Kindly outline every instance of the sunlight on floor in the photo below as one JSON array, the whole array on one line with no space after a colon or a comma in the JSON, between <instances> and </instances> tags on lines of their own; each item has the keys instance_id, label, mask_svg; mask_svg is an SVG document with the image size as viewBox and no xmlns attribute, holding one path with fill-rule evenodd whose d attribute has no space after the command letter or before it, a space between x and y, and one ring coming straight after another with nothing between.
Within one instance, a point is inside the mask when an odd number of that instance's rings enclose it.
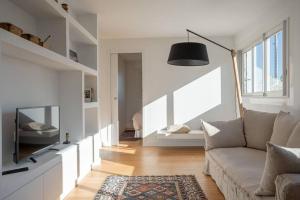
<instances>
[{"instance_id":1,"label":"sunlight on floor","mask_svg":"<svg viewBox=\"0 0 300 200\"><path fill-rule=\"evenodd\" d=\"M68 196L65 200L93 200L97 192L100 188L102 184L108 176L115 175L143 176L146 175L175 175L192 174L196 175L199 182L203 188L209 200L225 200L210 177L204 176L201 170L204 162L204 152L203 148L170 148L148 147L143 147L140 141L127 141L117 146L108 148L108 147L101 149L101 164L93 167L92 172L88 174ZM134 150L136 154L126 153L122 153L123 150L127 151L129 149L130 151Z\"/></svg>"},{"instance_id":2,"label":"sunlight on floor","mask_svg":"<svg viewBox=\"0 0 300 200\"><path fill-rule=\"evenodd\" d=\"M136 152L136 150L132 148L130 148L123 146L125 147L119 146L115 146L113 147L103 147L102 150L106 151L115 152L122 153L131 154L135 154Z\"/></svg>"},{"instance_id":3,"label":"sunlight on floor","mask_svg":"<svg viewBox=\"0 0 300 200\"><path fill-rule=\"evenodd\" d=\"M114 175L133 175L133 174L135 167L133 166L120 163L106 160L102 160L102 163L101 170L96 169L93 171L98 171L111 174Z\"/></svg>"}]
</instances>

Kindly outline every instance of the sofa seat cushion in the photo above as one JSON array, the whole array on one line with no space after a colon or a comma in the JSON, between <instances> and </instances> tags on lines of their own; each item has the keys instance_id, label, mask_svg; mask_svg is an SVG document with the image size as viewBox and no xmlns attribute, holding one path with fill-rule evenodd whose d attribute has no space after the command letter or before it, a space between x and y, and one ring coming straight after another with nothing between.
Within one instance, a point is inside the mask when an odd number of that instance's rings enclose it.
<instances>
[{"instance_id":1,"label":"sofa seat cushion","mask_svg":"<svg viewBox=\"0 0 300 200\"><path fill-rule=\"evenodd\" d=\"M248 148L238 147L236 148L224 148L214 149L207 152L212 159L220 165L223 169L225 174L232 179L233 183L234 182L251 196L255 196L254 193L259 186L260 181L264 168L266 156L266 152L259 150Z\"/></svg>"}]
</instances>

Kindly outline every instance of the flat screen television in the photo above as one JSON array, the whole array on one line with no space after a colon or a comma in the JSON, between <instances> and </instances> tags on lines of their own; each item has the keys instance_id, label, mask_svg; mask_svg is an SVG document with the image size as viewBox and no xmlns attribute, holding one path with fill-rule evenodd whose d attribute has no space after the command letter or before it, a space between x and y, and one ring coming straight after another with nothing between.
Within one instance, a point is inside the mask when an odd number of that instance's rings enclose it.
<instances>
[{"instance_id":1,"label":"flat screen television","mask_svg":"<svg viewBox=\"0 0 300 200\"><path fill-rule=\"evenodd\" d=\"M15 150L14 159L16 163L27 158L33 157L41 153L55 145L59 143L60 139L60 111L59 106L40 106L42 107L19 108L16 109L16 129L15 146Z\"/></svg>"}]
</instances>

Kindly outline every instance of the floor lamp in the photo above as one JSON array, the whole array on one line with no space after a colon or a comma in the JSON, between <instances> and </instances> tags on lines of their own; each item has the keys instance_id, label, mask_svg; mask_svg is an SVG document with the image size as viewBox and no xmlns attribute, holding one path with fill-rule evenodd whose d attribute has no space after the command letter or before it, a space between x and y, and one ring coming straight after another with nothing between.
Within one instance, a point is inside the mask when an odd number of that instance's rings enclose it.
<instances>
[{"instance_id":1,"label":"floor lamp","mask_svg":"<svg viewBox=\"0 0 300 200\"><path fill-rule=\"evenodd\" d=\"M240 115L243 119L244 114L243 109L241 93L241 89L238 69L237 62L237 51L233 49L230 49L218 43L198 34L188 29L187 30L188 38L188 42L177 43L172 45L171 48L168 60L168 64L180 66L201 66L209 64L209 60L206 45L199 43L193 42L189 42L189 35L190 33L197 36L218 46L231 53L233 65L234 78L235 78L236 93Z\"/></svg>"}]
</instances>

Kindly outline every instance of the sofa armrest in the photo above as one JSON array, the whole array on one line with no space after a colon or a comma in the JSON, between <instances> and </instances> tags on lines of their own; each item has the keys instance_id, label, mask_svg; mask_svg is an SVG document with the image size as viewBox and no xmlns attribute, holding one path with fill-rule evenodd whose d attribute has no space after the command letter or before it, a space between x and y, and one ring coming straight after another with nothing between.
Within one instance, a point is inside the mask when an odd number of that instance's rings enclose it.
<instances>
[{"instance_id":1,"label":"sofa armrest","mask_svg":"<svg viewBox=\"0 0 300 200\"><path fill-rule=\"evenodd\" d=\"M281 174L283 175L278 175L275 181L276 189L276 200L295 200L299 199L300 195L300 174Z\"/></svg>"}]
</instances>

